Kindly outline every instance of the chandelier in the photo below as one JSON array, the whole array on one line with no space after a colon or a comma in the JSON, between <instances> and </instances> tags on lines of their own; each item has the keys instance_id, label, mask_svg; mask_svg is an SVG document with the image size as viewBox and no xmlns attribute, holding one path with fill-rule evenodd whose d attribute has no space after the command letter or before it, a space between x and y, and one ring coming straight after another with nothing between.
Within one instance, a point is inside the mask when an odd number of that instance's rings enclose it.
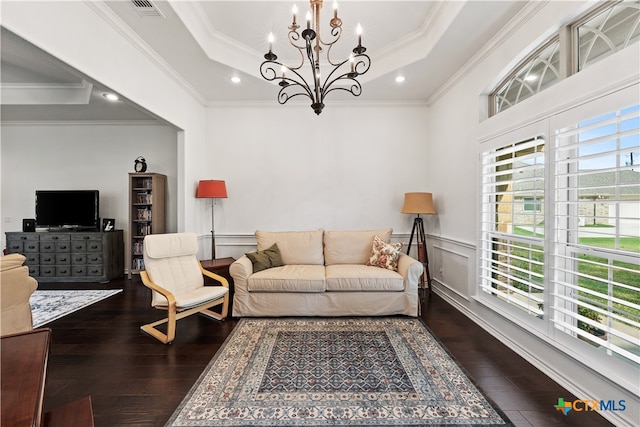
<instances>
[{"instance_id":1,"label":"chandelier","mask_svg":"<svg viewBox=\"0 0 640 427\"><path fill-rule=\"evenodd\" d=\"M358 43L347 59L335 61L331 58L331 50L342 34L342 21L338 17L337 3L333 2L333 18L329 21L330 31L330 36L327 41L322 38L320 30L320 12L323 4L323 0L310 0L311 11L306 13L306 28L300 33L300 27L297 23L297 6L293 6L293 20L289 28L288 37L289 43L300 53L300 62L295 66L288 66L277 60L277 56L273 51L274 35L269 33L269 50L264 56L265 60L260 67L260 71L263 78L268 81L278 81L280 88L277 98L280 104L285 104L289 99L299 96L306 96L312 101L311 107L318 116L324 108L324 99L331 92L337 90L348 92L355 96L359 96L362 91L361 85L356 78L369 70L371 62L369 56L365 55L366 48L362 46L362 29L359 23L356 30ZM305 56L308 61L309 71L304 78ZM323 70L321 74L321 56L324 52L324 57L322 65ZM323 81L323 75L326 71L326 76Z\"/></svg>"}]
</instances>

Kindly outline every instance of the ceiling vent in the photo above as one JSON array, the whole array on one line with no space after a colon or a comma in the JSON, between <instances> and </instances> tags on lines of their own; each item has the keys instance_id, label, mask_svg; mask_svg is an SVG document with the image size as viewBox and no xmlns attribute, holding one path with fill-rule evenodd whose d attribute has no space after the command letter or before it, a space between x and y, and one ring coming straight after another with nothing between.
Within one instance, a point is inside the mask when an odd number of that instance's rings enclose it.
<instances>
[{"instance_id":1,"label":"ceiling vent","mask_svg":"<svg viewBox=\"0 0 640 427\"><path fill-rule=\"evenodd\" d=\"M130 0L133 7L140 16L145 17L156 16L165 18L163 14L157 6L150 0Z\"/></svg>"}]
</instances>

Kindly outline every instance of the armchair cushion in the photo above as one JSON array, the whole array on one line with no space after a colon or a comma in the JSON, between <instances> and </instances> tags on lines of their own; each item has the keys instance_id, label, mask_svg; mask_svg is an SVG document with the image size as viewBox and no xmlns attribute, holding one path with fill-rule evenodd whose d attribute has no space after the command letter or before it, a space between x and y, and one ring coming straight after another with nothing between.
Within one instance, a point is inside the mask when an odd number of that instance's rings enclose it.
<instances>
[{"instance_id":1,"label":"armchair cushion","mask_svg":"<svg viewBox=\"0 0 640 427\"><path fill-rule=\"evenodd\" d=\"M172 234L159 234L146 236L143 247L144 255L145 269L151 281L158 284L176 296L188 295L191 291L204 286L204 279L196 257L197 249L197 236L192 233L174 233ZM154 290L152 302L153 307L160 307L168 305L165 297Z\"/></svg>"}]
</instances>

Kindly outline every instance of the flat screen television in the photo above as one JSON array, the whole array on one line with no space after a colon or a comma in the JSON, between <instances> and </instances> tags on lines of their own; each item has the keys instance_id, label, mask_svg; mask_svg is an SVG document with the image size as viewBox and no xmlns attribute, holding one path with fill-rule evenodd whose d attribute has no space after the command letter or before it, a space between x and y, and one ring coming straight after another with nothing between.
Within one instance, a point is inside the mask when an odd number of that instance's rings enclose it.
<instances>
[{"instance_id":1,"label":"flat screen television","mask_svg":"<svg viewBox=\"0 0 640 427\"><path fill-rule=\"evenodd\" d=\"M40 228L55 229L63 229L86 230L99 231L99 190L36 190L36 226Z\"/></svg>"}]
</instances>

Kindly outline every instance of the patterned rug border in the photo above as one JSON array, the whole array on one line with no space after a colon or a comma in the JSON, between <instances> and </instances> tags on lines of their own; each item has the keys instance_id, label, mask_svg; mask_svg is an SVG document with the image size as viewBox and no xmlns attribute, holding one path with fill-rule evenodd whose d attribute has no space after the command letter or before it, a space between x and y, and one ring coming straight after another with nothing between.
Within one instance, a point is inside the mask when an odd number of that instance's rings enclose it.
<instances>
[{"instance_id":1,"label":"patterned rug border","mask_svg":"<svg viewBox=\"0 0 640 427\"><path fill-rule=\"evenodd\" d=\"M32 295L30 301L32 311L33 323L33 329L38 328L89 306L119 293L124 289L99 290L77 289L75 290L36 290ZM52 307L48 307L50 310L43 310L31 299L51 297L60 297L65 296L70 298L83 297L82 301L65 306L61 311L60 306Z\"/></svg>"},{"instance_id":2,"label":"patterned rug border","mask_svg":"<svg viewBox=\"0 0 640 427\"><path fill-rule=\"evenodd\" d=\"M392 424L399 427L422 425L434 427L441 426L476 427L480 426L487 427L514 427L513 423L492 399L479 387L474 379L452 354L421 318L399 317L344 317L334 318L312 317L253 318L241 318L218 350L204 369L165 425L165 427L174 427L192 425L202 426L215 424L175 424L181 412L198 391L200 385L207 377L211 369L225 352L226 348L232 341L245 322L256 321L286 321L290 322L303 321L362 320L386 320L395 319L407 322L416 322L427 332L438 346L455 365L498 416L502 418L505 423L458 423L451 420L441 423L417 424L413 423L405 424ZM381 425L379 424L369 424L361 420L356 423L352 422L341 424L337 422L330 424L298 424L308 427L317 427L329 425L336 427L346 427L354 425ZM268 426L274 424L267 423L263 424L250 424Z\"/></svg>"}]
</instances>

